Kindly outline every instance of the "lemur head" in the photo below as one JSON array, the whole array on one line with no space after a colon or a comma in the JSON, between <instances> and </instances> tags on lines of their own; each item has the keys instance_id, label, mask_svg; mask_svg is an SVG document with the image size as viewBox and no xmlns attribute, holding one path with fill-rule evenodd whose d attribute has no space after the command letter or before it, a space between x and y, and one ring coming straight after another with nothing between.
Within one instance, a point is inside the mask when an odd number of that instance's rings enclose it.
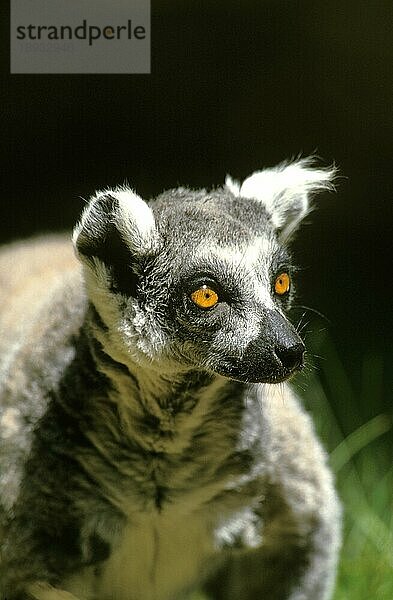
<instances>
[{"instance_id":1,"label":"lemur head","mask_svg":"<svg viewBox=\"0 0 393 600\"><path fill-rule=\"evenodd\" d=\"M168 373L178 370L198 369L246 382L281 382L302 366L304 349L301 339L285 315L293 295L292 269L287 243L309 209L309 194L330 187L335 170L314 169L311 160L307 159L254 173L241 184L227 177L225 186L211 191L180 188L165 192L148 204L126 186L100 192L91 199L75 229L73 239L77 253L83 263L88 294L102 321L101 336L108 352L127 364L145 366Z\"/></svg>"}]
</instances>

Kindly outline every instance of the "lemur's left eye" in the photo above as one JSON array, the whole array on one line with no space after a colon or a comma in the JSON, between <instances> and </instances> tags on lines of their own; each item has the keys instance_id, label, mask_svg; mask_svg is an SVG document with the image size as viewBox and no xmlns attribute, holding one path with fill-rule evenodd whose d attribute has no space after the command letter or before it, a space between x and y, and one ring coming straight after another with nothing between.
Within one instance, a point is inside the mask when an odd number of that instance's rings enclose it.
<instances>
[{"instance_id":1,"label":"lemur's left eye","mask_svg":"<svg viewBox=\"0 0 393 600\"><path fill-rule=\"evenodd\" d=\"M274 286L275 293L279 295L283 295L287 293L289 291L291 282L290 277L288 273L284 272L285 273L282 273L276 278Z\"/></svg>"},{"instance_id":2,"label":"lemur's left eye","mask_svg":"<svg viewBox=\"0 0 393 600\"><path fill-rule=\"evenodd\" d=\"M191 294L191 298L194 303L200 308L206 309L214 307L219 301L218 294L212 289L207 285L203 285Z\"/></svg>"}]
</instances>

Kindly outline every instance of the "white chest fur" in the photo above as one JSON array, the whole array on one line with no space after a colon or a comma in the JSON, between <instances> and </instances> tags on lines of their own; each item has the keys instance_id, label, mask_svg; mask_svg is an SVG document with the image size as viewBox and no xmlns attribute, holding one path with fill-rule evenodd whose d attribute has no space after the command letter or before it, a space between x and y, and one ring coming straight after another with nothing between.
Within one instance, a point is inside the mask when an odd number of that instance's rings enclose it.
<instances>
[{"instance_id":1,"label":"white chest fur","mask_svg":"<svg viewBox=\"0 0 393 600\"><path fill-rule=\"evenodd\" d=\"M201 571L205 569L214 552L207 527L206 517L188 516L177 518L175 512L165 514L145 515L140 521L128 526L125 530L120 544L113 552L103 571L100 586L102 597L114 600L173 600L178 592L184 591L192 582L199 579Z\"/></svg>"},{"instance_id":2,"label":"white chest fur","mask_svg":"<svg viewBox=\"0 0 393 600\"><path fill-rule=\"evenodd\" d=\"M206 513L180 514L173 508L161 513L144 513L129 521L124 529L118 542L113 548L110 556L99 571L90 568L68 580L64 587L78 597L88 600L170 600L183 600L182 594L189 590L193 583L201 580L205 572L211 569L218 557L217 551L214 547L214 536L209 523L209 517Z\"/></svg>"}]
</instances>

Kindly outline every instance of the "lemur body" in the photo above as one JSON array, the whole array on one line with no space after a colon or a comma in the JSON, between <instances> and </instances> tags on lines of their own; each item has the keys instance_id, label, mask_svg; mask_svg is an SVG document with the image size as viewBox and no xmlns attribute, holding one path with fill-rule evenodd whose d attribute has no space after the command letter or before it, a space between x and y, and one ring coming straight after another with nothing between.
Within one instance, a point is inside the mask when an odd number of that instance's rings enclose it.
<instances>
[{"instance_id":1,"label":"lemur body","mask_svg":"<svg viewBox=\"0 0 393 600\"><path fill-rule=\"evenodd\" d=\"M0 254L0 537L0 599L66 600L70 594L81 600L184 600L192 590L203 586L215 600L253 600L260 599L323 600L330 597L339 543L339 508L325 454L315 437L312 425L285 380L302 365L304 346L285 316L293 290L289 283L290 261L286 243L308 209L308 193L327 187L333 172L313 169L306 160L253 174L241 186L228 178L226 186L210 192L181 189L166 192L148 204L127 187L98 193L90 202L73 234L74 245L82 266L73 256L70 242L58 236L7 246Z\"/></svg>"}]
</instances>

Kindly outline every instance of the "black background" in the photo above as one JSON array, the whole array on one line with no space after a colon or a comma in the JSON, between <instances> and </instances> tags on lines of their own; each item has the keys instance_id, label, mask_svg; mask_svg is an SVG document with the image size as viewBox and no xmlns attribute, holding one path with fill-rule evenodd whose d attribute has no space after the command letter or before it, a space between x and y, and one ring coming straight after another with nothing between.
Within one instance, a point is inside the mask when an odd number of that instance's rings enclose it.
<instances>
[{"instance_id":1,"label":"black background","mask_svg":"<svg viewBox=\"0 0 393 600\"><path fill-rule=\"evenodd\" d=\"M342 174L336 195L318 195L316 211L309 217L294 245L296 259L304 268L298 276L301 301L325 314L331 321L329 329L355 390L359 387L361 364L365 357L382 356L385 368L385 407L391 406L392 372L392 318L393 40L393 9L391 0L374 2L331 0L156 1L152 2L152 75L9 75L8 19L2 19L3 60L1 138L1 242L46 230L70 228L77 219L86 198L98 188L128 181L145 199L180 183L195 187L221 185L227 172L240 179L256 170L295 155L317 153L329 165L334 159Z\"/></svg>"}]
</instances>

